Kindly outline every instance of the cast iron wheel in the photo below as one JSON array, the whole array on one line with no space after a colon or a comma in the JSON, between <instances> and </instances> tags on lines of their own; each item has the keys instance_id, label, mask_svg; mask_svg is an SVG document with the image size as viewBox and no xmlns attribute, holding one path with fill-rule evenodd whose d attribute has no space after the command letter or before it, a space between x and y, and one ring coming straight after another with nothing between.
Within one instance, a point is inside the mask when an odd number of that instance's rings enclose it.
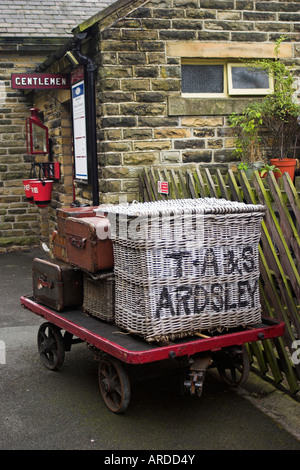
<instances>
[{"instance_id":1,"label":"cast iron wheel","mask_svg":"<svg viewBox=\"0 0 300 470\"><path fill-rule=\"evenodd\" d=\"M127 409L130 399L130 382L127 373L124 369L119 361L115 359L106 357L100 360L98 372L98 377L100 390L105 403L109 410L115 413L122 413Z\"/></svg>"},{"instance_id":2,"label":"cast iron wheel","mask_svg":"<svg viewBox=\"0 0 300 470\"><path fill-rule=\"evenodd\" d=\"M222 356L217 363L217 368L220 376L225 383L233 387L237 387L244 383L247 379L249 374L250 368L250 362L248 354L245 345L241 347L231 347L226 349L222 351Z\"/></svg>"},{"instance_id":3,"label":"cast iron wheel","mask_svg":"<svg viewBox=\"0 0 300 470\"><path fill-rule=\"evenodd\" d=\"M49 322L46 322L41 325L39 329L37 338L38 344L38 349L40 356L40 358L45 367L51 370L57 370L63 364L65 356L65 352L63 340L60 330L57 326Z\"/></svg>"}]
</instances>

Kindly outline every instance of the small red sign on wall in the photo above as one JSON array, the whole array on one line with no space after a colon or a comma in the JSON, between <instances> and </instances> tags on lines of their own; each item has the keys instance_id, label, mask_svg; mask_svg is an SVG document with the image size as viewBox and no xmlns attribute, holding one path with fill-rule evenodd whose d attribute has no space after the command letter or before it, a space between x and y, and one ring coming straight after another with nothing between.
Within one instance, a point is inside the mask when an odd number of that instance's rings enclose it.
<instances>
[{"instance_id":1,"label":"small red sign on wall","mask_svg":"<svg viewBox=\"0 0 300 470\"><path fill-rule=\"evenodd\" d=\"M158 181L158 192L162 194L167 194L169 193L169 189L168 182L160 181Z\"/></svg>"},{"instance_id":2,"label":"small red sign on wall","mask_svg":"<svg viewBox=\"0 0 300 470\"><path fill-rule=\"evenodd\" d=\"M78 82L82 80L84 80L84 68L83 66L79 66L79 67L72 71L71 74L71 85Z\"/></svg>"},{"instance_id":3,"label":"small red sign on wall","mask_svg":"<svg viewBox=\"0 0 300 470\"><path fill-rule=\"evenodd\" d=\"M14 89L69 89L70 87L69 74L39 73L11 73L11 87Z\"/></svg>"}]
</instances>

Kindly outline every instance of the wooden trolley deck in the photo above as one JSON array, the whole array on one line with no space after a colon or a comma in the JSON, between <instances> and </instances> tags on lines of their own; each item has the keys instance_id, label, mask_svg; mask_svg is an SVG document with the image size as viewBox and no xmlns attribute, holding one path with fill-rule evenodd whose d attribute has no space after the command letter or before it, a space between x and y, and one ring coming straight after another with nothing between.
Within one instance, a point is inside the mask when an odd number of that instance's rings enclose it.
<instances>
[{"instance_id":1,"label":"wooden trolley deck","mask_svg":"<svg viewBox=\"0 0 300 470\"><path fill-rule=\"evenodd\" d=\"M191 356L202 351L215 351L222 348L280 336L284 335L284 322L278 322L271 319L263 318L261 323L250 327L231 329L230 331L207 338L194 336L176 340L167 345L162 345L158 343L149 343L135 335L126 333L114 324L110 324L88 315L79 310L69 310L62 312L57 312L36 302L30 297L22 296L21 305L54 324L100 350L126 363L139 364L184 356Z\"/></svg>"},{"instance_id":2,"label":"wooden trolley deck","mask_svg":"<svg viewBox=\"0 0 300 470\"><path fill-rule=\"evenodd\" d=\"M50 370L57 370L64 363L65 351L71 350L71 345L77 342L86 342L99 361L98 376L99 386L102 397L107 407L114 413L122 413L127 409L130 399L130 378L125 366L148 363L165 360L178 360L183 362L185 368L190 368L183 385L192 395L201 396L205 374L208 368L216 366L223 381L232 387L237 387L247 379L250 368L250 361L244 344L283 335L284 331L284 323L264 318L260 324L245 328L239 328L211 336L205 335L193 336L162 343L149 343L138 336L125 332L116 326L86 314L82 310L72 309L59 312L40 304L28 296L21 296L21 305L48 321L41 324L37 335L38 343L38 349L42 363Z\"/></svg>"}]
</instances>

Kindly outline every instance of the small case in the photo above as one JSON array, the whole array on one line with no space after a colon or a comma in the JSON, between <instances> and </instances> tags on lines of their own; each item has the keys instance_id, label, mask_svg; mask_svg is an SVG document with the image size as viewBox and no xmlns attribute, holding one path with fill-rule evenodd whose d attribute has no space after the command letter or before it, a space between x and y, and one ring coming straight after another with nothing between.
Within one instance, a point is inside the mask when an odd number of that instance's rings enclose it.
<instances>
[{"instance_id":1,"label":"small case","mask_svg":"<svg viewBox=\"0 0 300 470\"><path fill-rule=\"evenodd\" d=\"M113 250L112 240L110 238L110 225L109 220L105 217L97 217L79 218L67 217L66 222L67 256L70 263L83 269L88 272L93 273L102 270L112 269L114 265Z\"/></svg>"},{"instance_id":2,"label":"small case","mask_svg":"<svg viewBox=\"0 0 300 470\"><path fill-rule=\"evenodd\" d=\"M35 300L49 307L59 311L72 307L82 306L83 300L83 273L80 271L62 261L57 260L34 258L32 266L33 296Z\"/></svg>"},{"instance_id":3,"label":"small case","mask_svg":"<svg viewBox=\"0 0 300 470\"><path fill-rule=\"evenodd\" d=\"M83 218L92 217L96 215L95 210L99 208L96 206L84 206L82 207L63 207L56 210L57 220L57 230L60 235L65 236L66 234L65 226L67 217L73 217L78 218L85 217Z\"/></svg>"}]
</instances>

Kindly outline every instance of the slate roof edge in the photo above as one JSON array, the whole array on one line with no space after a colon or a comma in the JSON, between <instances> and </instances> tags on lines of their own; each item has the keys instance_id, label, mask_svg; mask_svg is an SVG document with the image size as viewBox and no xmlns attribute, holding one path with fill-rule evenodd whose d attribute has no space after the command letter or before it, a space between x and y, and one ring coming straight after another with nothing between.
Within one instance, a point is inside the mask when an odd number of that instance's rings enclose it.
<instances>
[{"instance_id":1,"label":"slate roof edge","mask_svg":"<svg viewBox=\"0 0 300 470\"><path fill-rule=\"evenodd\" d=\"M98 14L94 15L89 19L83 22L76 27L72 31L74 37L68 38L67 42L57 51L49 55L46 60L42 63L36 66L35 72L44 72L49 67L57 60L63 57L68 50L71 50L74 44L74 38L78 34L85 32L94 25L108 17L119 10L127 7L131 4L143 4L148 2L148 0L118 0L99 12Z\"/></svg>"},{"instance_id":2,"label":"slate roof edge","mask_svg":"<svg viewBox=\"0 0 300 470\"><path fill-rule=\"evenodd\" d=\"M85 31L91 27L98 22L104 19L109 16L113 13L131 4L136 2L136 0L117 0L117 1L113 3L88 19L81 23L72 30L73 34L77 34Z\"/></svg>"},{"instance_id":3,"label":"slate roof edge","mask_svg":"<svg viewBox=\"0 0 300 470\"><path fill-rule=\"evenodd\" d=\"M15 36L6 36L4 37L0 36L0 51L29 51L33 50L37 52L51 49L55 50L60 47L66 42L66 38L59 37L41 37Z\"/></svg>"}]
</instances>

